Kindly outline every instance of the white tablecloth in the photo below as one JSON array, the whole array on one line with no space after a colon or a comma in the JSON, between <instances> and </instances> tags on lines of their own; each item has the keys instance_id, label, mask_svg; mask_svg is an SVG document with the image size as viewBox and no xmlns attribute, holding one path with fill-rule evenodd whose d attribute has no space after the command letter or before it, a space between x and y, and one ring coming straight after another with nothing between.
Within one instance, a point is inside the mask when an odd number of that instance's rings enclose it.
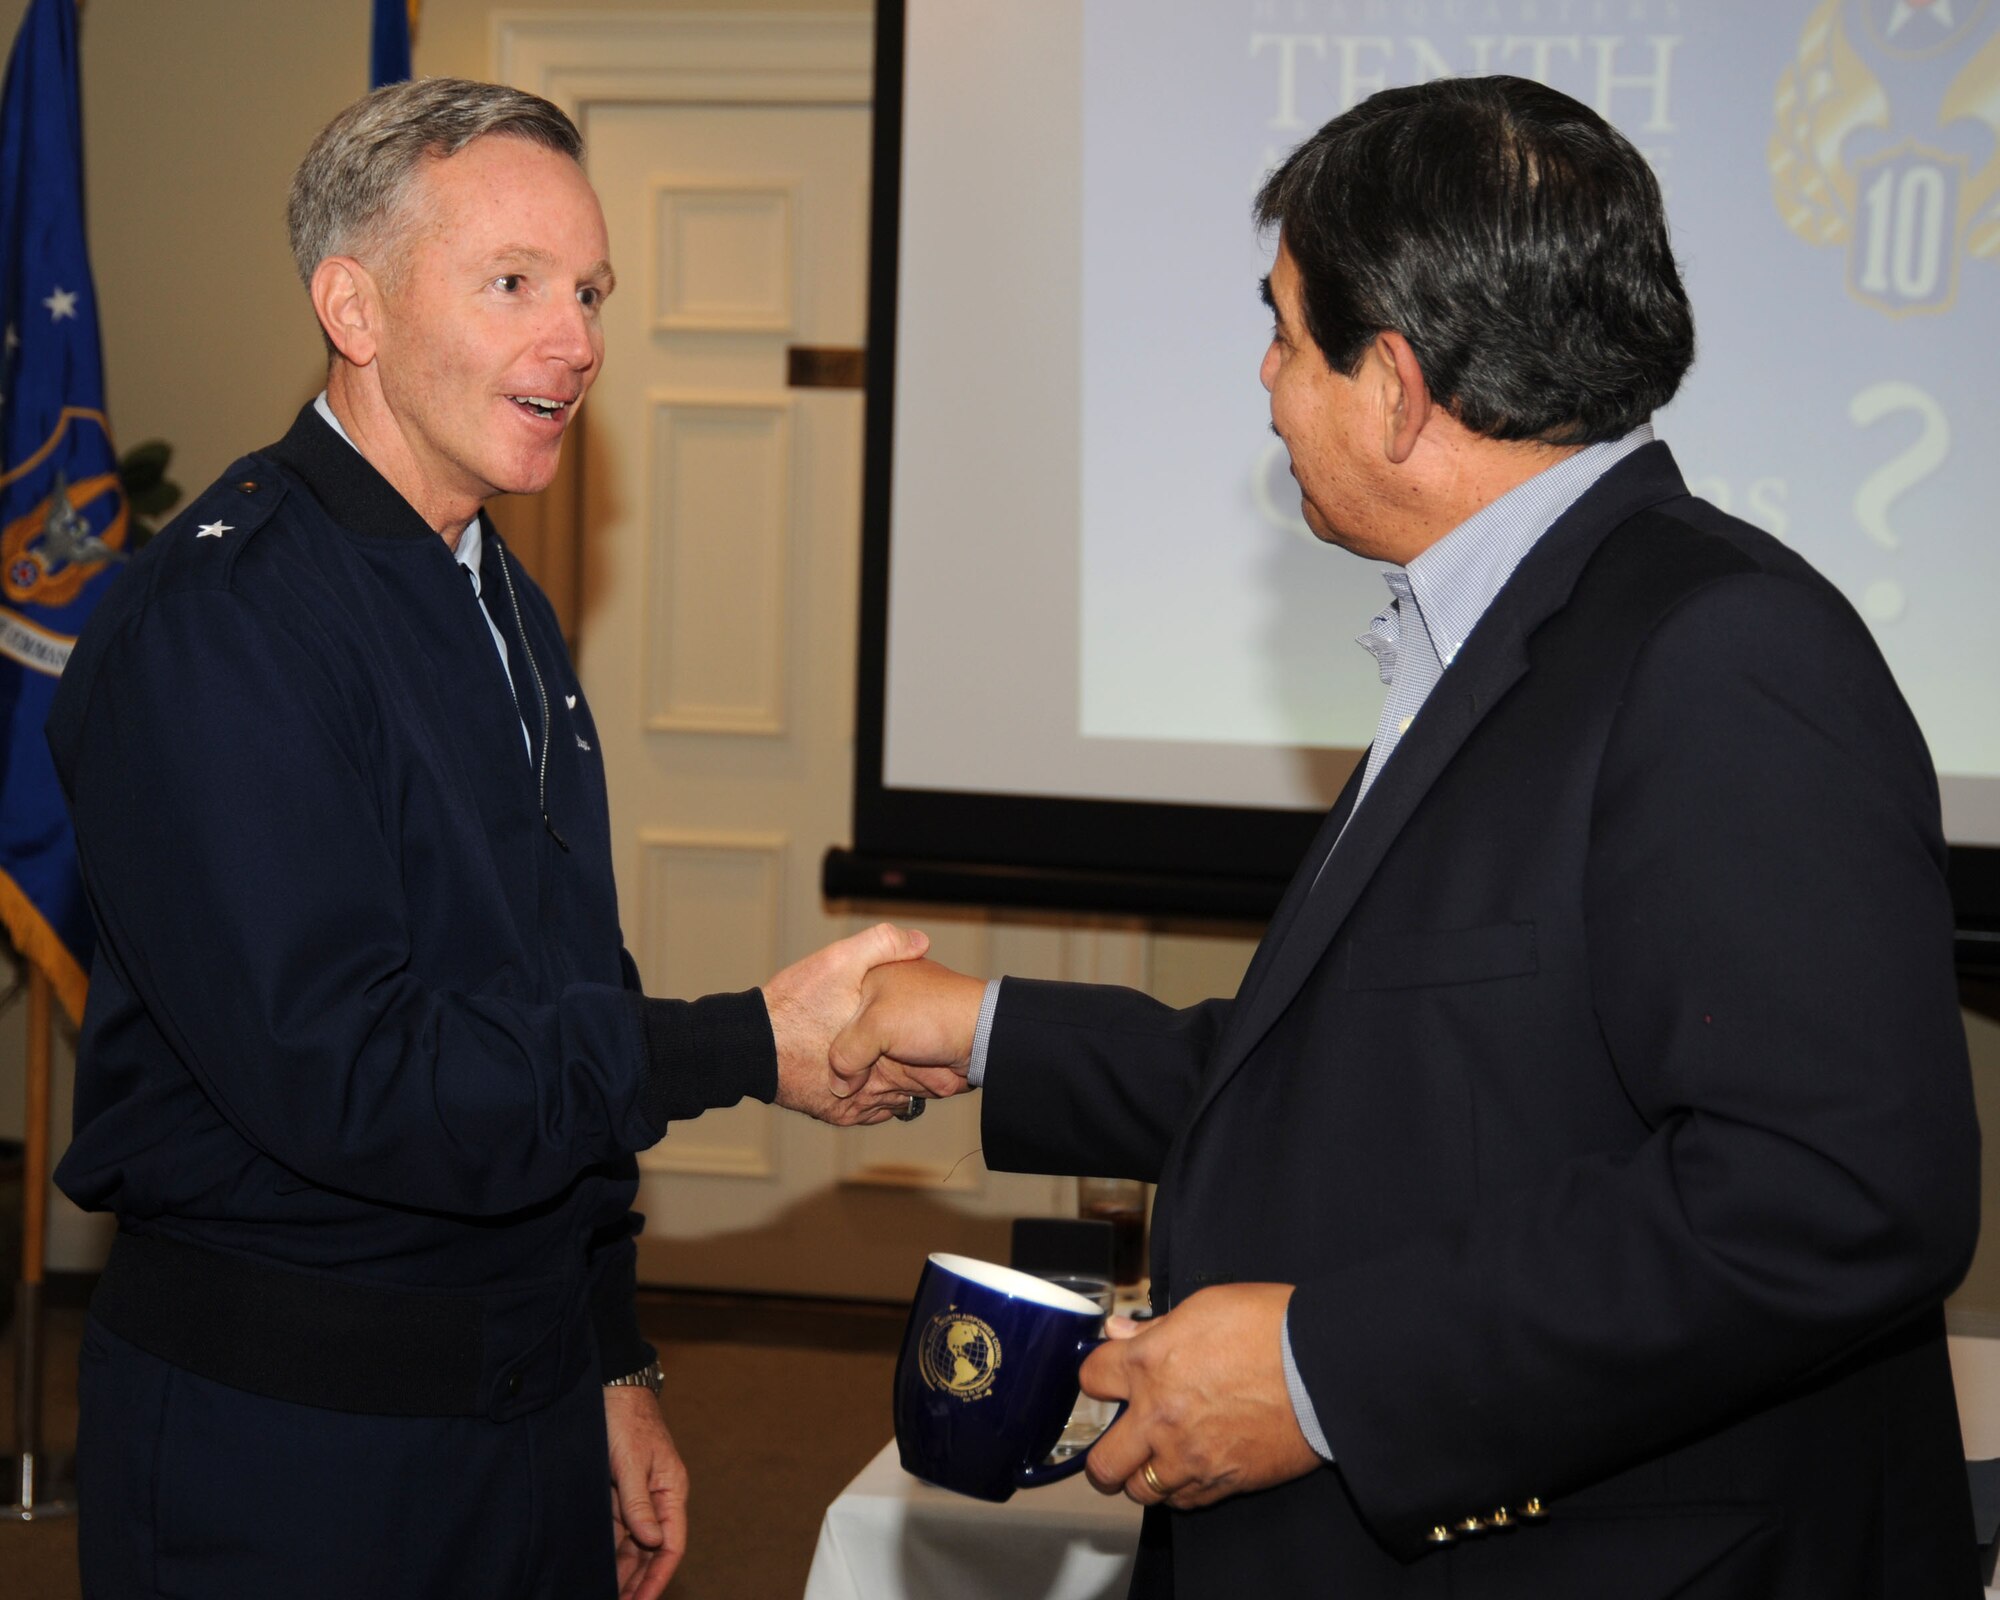
<instances>
[{"instance_id":1,"label":"white tablecloth","mask_svg":"<svg viewBox=\"0 0 2000 1600\"><path fill-rule=\"evenodd\" d=\"M803 1600L1125 1600L1139 1528L1139 1508L1125 1498L1100 1496L1080 1477L1047 1488L1021 1491L1003 1505L986 1504L930 1487L902 1472L893 1440L847 1486L826 1512ZM1987 1588L1985 1600L2000 1600L2000 1589Z\"/></svg>"},{"instance_id":2,"label":"white tablecloth","mask_svg":"<svg viewBox=\"0 0 2000 1600\"><path fill-rule=\"evenodd\" d=\"M842 1492L825 1513L804 1600L1124 1600L1139 1532L1140 1509L1126 1498L1099 1495L1082 1476L1048 1487L1019 1491L1006 1504L988 1504L927 1486L902 1471L892 1440Z\"/></svg>"}]
</instances>

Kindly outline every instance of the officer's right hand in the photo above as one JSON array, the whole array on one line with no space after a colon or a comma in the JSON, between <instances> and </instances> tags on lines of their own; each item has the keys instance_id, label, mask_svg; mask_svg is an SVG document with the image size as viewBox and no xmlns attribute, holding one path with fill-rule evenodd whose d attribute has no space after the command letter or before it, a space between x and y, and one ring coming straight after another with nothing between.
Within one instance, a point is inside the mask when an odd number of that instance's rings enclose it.
<instances>
[{"instance_id":1,"label":"officer's right hand","mask_svg":"<svg viewBox=\"0 0 2000 1600\"><path fill-rule=\"evenodd\" d=\"M908 961L924 955L930 941L922 932L882 923L823 948L782 971L762 986L778 1052L778 1104L838 1125L882 1123L908 1104L911 1090L877 1075L858 1085L841 1078L830 1066L831 1043L860 1009L862 983L872 968L885 963ZM963 1085L957 1076L945 1070L928 1089L929 1097L940 1097Z\"/></svg>"}]
</instances>

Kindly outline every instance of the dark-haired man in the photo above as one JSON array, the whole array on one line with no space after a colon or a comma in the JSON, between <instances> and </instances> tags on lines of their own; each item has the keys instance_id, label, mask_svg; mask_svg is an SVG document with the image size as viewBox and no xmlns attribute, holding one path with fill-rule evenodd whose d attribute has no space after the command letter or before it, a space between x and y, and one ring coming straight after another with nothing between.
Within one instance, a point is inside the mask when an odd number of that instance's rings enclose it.
<instances>
[{"instance_id":1,"label":"dark-haired man","mask_svg":"<svg viewBox=\"0 0 2000 1600\"><path fill-rule=\"evenodd\" d=\"M1634 149L1588 109L1541 85L1500 77L1385 91L1325 126L1268 179L1257 212L1278 233L1263 381L1315 534L1389 568L1390 601L1364 638L1390 688L1376 740L1299 869L1235 998L1175 1011L1127 990L1010 981L988 986L924 964L882 972L835 1062L858 1073L878 1055L958 1067L984 1089L984 1154L995 1167L1156 1179L1152 1320L1086 1363L1085 1388L1131 1406L1090 1455L1092 1480L1148 1504L1135 1596L1341 1595L1479 1600L1937 1600L1979 1588L1939 1302L1968 1263L1978 1218L1977 1136L1954 986L1936 788L1923 743L1863 625L1834 589L1779 543L1692 497L1648 423L1690 365L1694 336L1655 181Z\"/></svg>"},{"instance_id":2,"label":"dark-haired man","mask_svg":"<svg viewBox=\"0 0 2000 1600\"><path fill-rule=\"evenodd\" d=\"M551 103L504 86L431 78L379 90L333 119L297 170L288 214L293 252L330 352L326 389L280 442L241 459L135 560L80 639L49 719L99 936L79 1056L74 1139L57 1177L71 1197L121 1223L83 1341L79 1452L83 1585L92 1600L168 1594L219 1600L654 1597L685 1549L687 1476L659 1412L660 1369L633 1313L635 1152L657 1142L671 1121L753 1096L849 1123L916 1108L904 1092L834 1095L825 1050L868 962L914 954L922 938L879 927L805 959L755 991L688 1002L646 998L620 939L599 739L551 608L481 514L495 494L543 489L604 354L599 310L615 279L575 126Z\"/></svg>"}]
</instances>

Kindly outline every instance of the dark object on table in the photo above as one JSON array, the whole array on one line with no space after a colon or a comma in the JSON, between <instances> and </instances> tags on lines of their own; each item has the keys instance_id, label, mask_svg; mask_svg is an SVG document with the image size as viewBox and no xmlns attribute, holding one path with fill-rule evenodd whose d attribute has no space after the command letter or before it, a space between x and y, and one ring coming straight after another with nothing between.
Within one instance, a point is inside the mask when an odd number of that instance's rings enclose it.
<instances>
[{"instance_id":1,"label":"dark object on table","mask_svg":"<svg viewBox=\"0 0 2000 1600\"><path fill-rule=\"evenodd\" d=\"M1113 1281L1122 1286L1136 1285L1146 1274L1146 1185L1135 1179L1082 1177L1078 1179L1079 1211L1081 1218L1108 1221L1114 1229Z\"/></svg>"},{"instance_id":2,"label":"dark object on table","mask_svg":"<svg viewBox=\"0 0 2000 1600\"><path fill-rule=\"evenodd\" d=\"M1115 1245L1113 1225L1107 1221L1081 1219L1036 1217L1014 1219L1009 1263L1016 1268L1040 1276L1095 1278L1112 1283Z\"/></svg>"}]
</instances>

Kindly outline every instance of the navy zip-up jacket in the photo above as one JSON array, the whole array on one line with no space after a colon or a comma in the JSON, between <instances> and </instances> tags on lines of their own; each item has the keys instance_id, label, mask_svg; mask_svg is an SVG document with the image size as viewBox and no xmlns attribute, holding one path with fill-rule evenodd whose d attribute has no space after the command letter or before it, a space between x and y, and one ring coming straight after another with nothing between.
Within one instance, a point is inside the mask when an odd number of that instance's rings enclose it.
<instances>
[{"instance_id":1,"label":"navy zip-up jacket","mask_svg":"<svg viewBox=\"0 0 2000 1600\"><path fill-rule=\"evenodd\" d=\"M540 1373L507 1409L546 1403L594 1361L608 1378L649 1360L632 1314L635 1152L658 1141L670 1119L776 1092L775 1045L759 993L681 1002L644 999L618 927L600 744L550 606L489 531L482 580L509 648L519 710L472 588L442 538L308 406L282 443L241 460L136 558L83 631L50 712L49 739L70 804L99 939L79 1054L74 1138L56 1180L82 1207L115 1211L122 1226L361 1284L469 1291L485 1304L485 1366ZM522 1368L526 1352L558 1346L566 1354Z\"/></svg>"}]
</instances>

